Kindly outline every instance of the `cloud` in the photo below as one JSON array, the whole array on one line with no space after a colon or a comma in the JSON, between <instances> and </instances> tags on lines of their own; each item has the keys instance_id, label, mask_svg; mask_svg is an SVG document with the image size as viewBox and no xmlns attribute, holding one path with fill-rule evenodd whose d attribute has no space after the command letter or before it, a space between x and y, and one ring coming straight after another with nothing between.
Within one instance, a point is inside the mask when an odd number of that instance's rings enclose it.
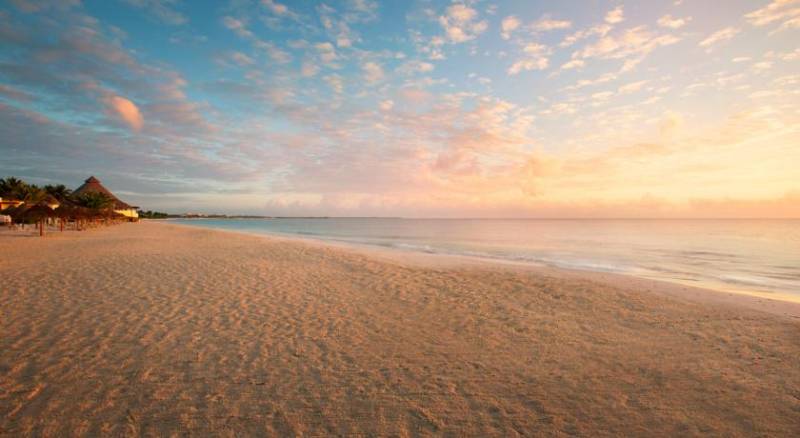
<instances>
[{"instance_id":1,"label":"cloud","mask_svg":"<svg viewBox=\"0 0 800 438\"><path fill-rule=\"evenodd\" d=\"M307 60L302 63L301 68L301 75L304 77L312 77L316 75L319 71L319 67L313 62Z\"/></svg>"},{"instance_id":2,"label":"cloud","mask_svg":"<svg viewBox=\"0 0 800 438\"><path fill-rule=\"evenodd\" d=\"M577 59L597 58L606 59L627 59L622 71L629 71L650 53L659 47L666 46L676 43L680 39L672 35L652 33L644 26L639 26L627 30L618 35L602 37L597 42L587 45L581 50L573 53L572 58Z\"/></svg>"},{"instance_id":3,"label":"cloud","mask_svg":"<svg viewBox=\"0 0 800 438\"><path fill-rule=\"evenodd\" d=\"M0 84L0 95L10 99L22 102L30 102L34 97L30 94L12 87Z\"/></svg>"},{"instance_id":4,"label":"cloud","mask_svg":"<svg viewBox=\"0 0 800 438\"><path fill-rule=\"evenodd\" d=\"M369 84L374 84L383 80L385 75L382 67L378 64L370 61L362 64L362 70L364 74L364 80Z\"/></svg>"},{"instance_id":5,"label":"cloud","mask_svg":"<svg viewBox=\"0 0 800 438\"><path fill-rule=\"evenodd\" d=\"M394 102L391 100L385 100L381 102L379 106L382 111L390 111L394 106Z\"/></svg>"},{"instance_id":6,"label":"cloud","mask_svg":"<svg viewBox=\"0 0 800 438\"><path fill-rule=\"evenodd\" d=\"M605 16L604 21L610 24L616 24L624 21L624 12L622 6L619 6L614 9L608 12Z\"/></svg>"},{"instance_id":7,"label":"cloud","mask_svg":"<svg viewBox=\"0 0 800 438\"><path fill-rule=\"evenodd\" d=\"M253 33L248 30L245 22L230 16L226 16L222 18L222 22L225 27L231 30L238 35L243 38L250 38L254 37Z\"/></svg>"},{"instance_id":8,"label":"cloud","mask_svg":"<svg viewBox=\"0 0 800 438\"><path fill-rule=\"evenodd\" d=\"M765 38L758 47L737 46L736 58L749 58L745 64L730 64L732 55L714 58L683 71L702 51L674 50L633 79L614 64L630 68L677 39L668 26L613 25L606 22L573 31L560 44L573 54L556 52L559 39L537 34L529 21L507 30L510 44L481 41L466 23L481 23L487 4L469 1L461 5L476 12L432 10L418 21L408 17L410 30L387 27L361 47L358 34L381 24L359 26L380 11L377 2L335 1L329 28L310 29L305 21L281 27L280 38L258 39L267 18L290 21L295 2L274 0L271 5L289 5L284 13L261 1L251 16L239 1L223 8L219 26L233 38L218 38L214 47L198 46L197 66L219 73L208 80L139 41L133 28L114 30L104 15L88 16L79 4L67 11L41 5L33 15L10 7L0 13L0 41L15 56L0 63L0 136L3 140L0 170L23 169L19 174L79 182L85 168L105 168L148 204L222 212L348 214L525 216L638 215L757 211L797 201L796 180L798 108L792 93L800 81L787 62L800 59L800 53L780 38ZM551 62L572 73L574 85L550 80L544 74L512 80L503 75L549 69ZM716 120L750 104L754 110L716 128L695 115L710 113ZM439 15L474 39L458 48L440 25ZM786 16L766 28L742 22L755 39L793 19ZM682 97L687 73L699 85L694 96ZM712 96L723 91L739 103L724 107ZM212 61L220 56L244 68L219 69ZM202 30L194 12L183 32ZM518 87L504 99L498 98L510 81ZM677 98L688 112L673 115ZM453 60L442 59L446 49L454 49ZM476 68L462 68L470 55ZM670 84L676 89L674 99L667 99ZM55 155L64 158L56 164L45 158Z\"/></svg>"},{"instance_id":9,"label":"cloud","mask_svg":"<svg viewBox=\"0 0 800 438\"><path fill-rule=\"evenodd\" d=\"M691 21L691 17L679 18L673 18L670 14L663 16L656 22L661 27L673 29L677 29L681 28L687 24Z\"/></svg>"},{"instance_id":10,"label":"cloud","mask_svg":"<svg viewBox=\"0 0 800 438\"><path fill-rule=\"evenodd\" d=\"M614 92L608 91L603 91L605 92L600 92L594 93L591 95L592 99L601 101L609 99L610 97L614 95Z\"/></svg>"},{"instance_id":11,"label":"cloud","mask_svg":"<svg viewBox=\"0 0 800 438\"><path fill-rule=\"evenodd\" d=\"M745 14L744 18L752 25L757 26L764 26L779 21L783 21L781 28L785 28L798 27L800 16L800 1L796 0L774 0L764 7Z\"/></svg>"},{"instance_id":12,"label":"cloud","mask_svg":"<svg viewBox=\"0 0 800 438\"><path fill-rule=\"evenodd\" d=\"M488 22L485 20L477 21L478 15L476 10L463 4L453 4L447 8L445 15L439 16L439 23L445 31L447 38L454 43L462 43L474 39L488 28Z\"/></svg>"},{"instance_id":13,"label":"cloud","mask_svg":"<svg viewBox=\"0 0 800 438\"><path fill-rule=\"evenodd\" d=\"M635 92L640 90L646 83L647 85L648 80L643 80L631 83L618 87L618 93L623 94L627 94Z\"/></svg>"},{"instance_id":14,"label":"cloud","mask_svg":"<svg viewBox=\"0 0 800 438\"><path fill-rule=\"evenodd\" d=\"M277 15L285 15L289 13L289 8L285 5L272 0L261 0L261 3L273 13Z\"/></svg>"},{"instance_id":15,"label":"cloud","mask_svg":"<svg viewBox=\"0 0 800 438\"><path fill-rule=\"evenodd\" d=\"M344 83L342 79L339 75L334 74L332 75L328 75L323 78L326 83L330 86L335 93L340 94L344 91Z\"/></svg>"},{"instance_id":16,"label":"cloud","mask_svg":"<svg viewBox=\"0 0 800 438\"><path fill-rule=\"evenodd\" d=\"M606 73L593 79L582 79L578 80L575 84L568 86L563 89L565 91L573 91L592 86L613 81L618 78L618 74L612 73Z\"/></svg>"},{"instance_id":17,"label":"cloud","mask_svg":"<svg viewBox=\"0 0 800 438\"><path fill-rule=\"evenodd\" d=\"M588 28L589 29L580 30L566 37L559 45L559 47L568 47L583 39L596 35L603 37L611 31L613 27L607 24L601 24Z\"/></svg>"},{"instance_id":18,"label":"cloud","mask_svg":"<svg viewBox=\"0 0 800 438\"><path fill-rule=\"evenodd\" d=\"M139 131L142 129L144 122L143 118L139 109L133 102L123 97L117 96L109 96L106 102L111 113L117 117L126 124L134 131Z\"/></svg>"},{"instance_id":19,"label":"cloud","mask_svg":"<svg viewBox=\"0 0 800 438\"><path fill-rule=\"evenodd\" d=\"M278 47L273 43L260 40L256 40L254 43L254 46L259 49L265 51L272 61L279 64L285 64L291 62L293 58L288 52Z\"/></svg>"},{"instance_id":20,"label":"cloud","mask_svg":"<svg viewBox=\"0 0 800 438\"><path fill-rule=\"evenodd\" d=\"M322 62L328 64L329 66L333 66L333 63L339 58L334 47L331 43L327 42L322 42L314 45L314 46L318 53Z\"/></svg>"},{"instance_id":21,"label":"cloud","mask_svg":"<svg viewBox=\"0 0 800 438\"><path fill-rule=\"evenodd\" d=\"M348 48L361 40L359 35L351 28L350 24L359 21L358 16L353 16L343 15L339 13L334 9L326 4L322 4L316 8L320 15L320 19L326 32L336 44L337 47L344 48Z\"/></svg>"},{"instance_id":22,"label":"cloud","mask_svg":"<svg viewBox=\"0 0 800 438\"><path fill-rule=\"evenodd\" d=\"M521 24L520 20L514 16L508 16L503 19L501 23L501 37L507 40L511 38L511 33L518 29Z\"/></svg>"},{"instance_id":23,"label":"cloud","mask_svg":"<svg viewBox=\"0 0 800 438\"><path fill-rule=\"evenodd\" d=\"M185 24L188 20L186 16L174 9L180 2L177 0L125 0L126 3L136 7L147 11L166 24L177 25Z\"/></svg>"},{"instance_id":24,"label":"cloud","mask_svg":"<svg viewBox=\"0 0 800 438\"><path fill-rule=\"evenodd\" d=\"M549 18L551 16L545 15L531 25L531 28L536 31L543 32L554 30L571 28L572 24L569 20L560 20Z\"/></svg>"},{"instance_id":25,"label":"cloud","mask_svg":"<svg viewBox=\"0 0 800 438\"><path fill-rule=\"evenodd\" d=\"M516 75L523 71L538 70L544 70L548 68L549 64L548 58L544 57L538 58L521 60L512 64L507 71L509 75Z\"/></svg>"},{"instance_id":26,"label":"cloud","mask_svg":"<svg viewBox=\"0 0 800 438\"><path fill-rule=\"evenodd\" d=\"M234 52L229 55L230 59L240 66L244 67L252 65L256 62L252 58L241 52Z\"/></svg>"},{"instance_id":27,"label":"cloud","mask_svg":"<svg viewBox=\"0 0 800 438\"><path fill-rule=\"evenodd\" d=\"M434 70L435 66L430 63L416 60L412 60L402 64L397 70L400 74L424 73L428 73Z\"/></svg>"},{"instance_id":28,"label":"cloud","mask_svg":"<svg viewBox=\"0 0 800 438\"><path fill-rule=\"evenodd\" d=\"M711 50L712 46L731 39L741 31L734 27L727 27L713 33L700 42L699 46L706 48L708 52Z\"/></svg>"},{"instance_id":29,"label":"cloud","mask_svg":"<svg viewBox=\"0 0 800 438\"><path fill-rule=\"evenodd\" d=\"M523 59L518 60L511 65L507 71L508 75L516 75L524 71L539 70L544 70L548 68L549 64L549 60L547 56L551 51L547 46L536 43L528 43L523 49L524 55Z\"/></svg>"},{"instance_id":30,"label":"cloud","mask_svg":"<svg viewBox=\"0 0 800 438\"><path fill-rule=\"evenodd\" d=\"M586 63L582 60L578 59L573 59L561 65L561 69L565 70L583 67Z\"/></svg>"}]
</instances>

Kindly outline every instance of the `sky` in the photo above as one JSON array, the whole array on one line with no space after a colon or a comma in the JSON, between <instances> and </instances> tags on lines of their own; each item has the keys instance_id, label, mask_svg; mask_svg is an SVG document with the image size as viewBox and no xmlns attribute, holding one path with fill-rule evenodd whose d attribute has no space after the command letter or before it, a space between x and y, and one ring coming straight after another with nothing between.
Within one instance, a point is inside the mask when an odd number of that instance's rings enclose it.
<instances>
[{"instance_id":1,"label":"sky","mask_svg":"<svg viewBox=\"0 0 800 438\"><path fill-rule=\"evenodd\" d=\"M223 1L139 0L9 0L0 2L0 176L15 176L37 184L64 183L75 188L93 174L126 202L160 211L279 215L444 217L800 217L800 0L536 1L340 0L336 1L238 0Z\"/></svg>"}]
</instances>

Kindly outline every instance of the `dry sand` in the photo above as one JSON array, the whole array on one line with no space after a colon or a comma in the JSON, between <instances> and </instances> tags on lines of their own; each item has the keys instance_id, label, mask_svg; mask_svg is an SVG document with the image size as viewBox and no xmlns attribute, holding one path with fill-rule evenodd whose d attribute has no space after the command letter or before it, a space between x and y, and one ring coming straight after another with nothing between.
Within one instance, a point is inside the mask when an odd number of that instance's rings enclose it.
<instances>
[{"instance_id":1,"label":"dry sand","mask_svg":"<svg viewBox=\"0 0 800 438\"><path fill-rule=\"evenodd\" d=\"M333 247L149 222L36 238L20 232L0 234L0 435L147 435L282 435L452 436L611 435L664 436L707 434L733 436L800 436L800 318L792 305L750 303L709 292L681 291L655 282L546 270L531 270L487 264L428 264Z\"/></svg>"}]
</instances>

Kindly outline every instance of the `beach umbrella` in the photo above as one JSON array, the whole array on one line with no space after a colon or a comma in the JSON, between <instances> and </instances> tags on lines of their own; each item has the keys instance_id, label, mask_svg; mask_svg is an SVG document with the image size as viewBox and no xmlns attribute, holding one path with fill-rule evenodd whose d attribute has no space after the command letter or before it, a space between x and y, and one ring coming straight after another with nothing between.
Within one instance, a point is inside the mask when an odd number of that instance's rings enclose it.
<instances>
[{"instance_id":1,"label":"beach umbrella","mask_svg":"<svg viewBox=\"0 0 800 438\"><path fill-rule=\"evenodd\" d=\"M60 226L60 231L63 231L65 222L71 219L75 219L75 206L65 203L61 203L54 211L55 216L59 218Z\"/></svg>"},{"instance_id":2,"label":"beach umbrella","mask_svg":"<svg viewBox=\"0 0 800 438\"><path fill-rule=\"evenodd\" d=\"M76 230L82 230L81 225L82 221L88 220L89 215L86 208L78 206L72 208L71 216L75 221Z\"/></svg>"},{"instance_id":3,"label":"beach umbrella","mask_svg":"<svg viewBox=\"0 0 800 438\"><path fill-rule=\"evenodd\" d=\"M26 210L22 215L25 220L39 223L39 232L40 236L44 235L44 220L51 217L55 217L55 213L47 204L41 203L32 206Z\"/></svg>"},{"instance_id":4,"label":"beach umbrella","mask_svg":"<svg viewBox=\"0 0 800 438\"><path fill-rule=\"evenodd\" d=\"M12 220L16 223L23 225L32 223L38 220L37 212L35 211L29 213L32 209L35 206L30 204L24 203L14 207L9 208L3 211L12 217Z\"/></svg>"},{"instance_id":5,"label":"beach umbrella","mask_svg":"<svg viewBox=\"0 0 800 438\"><path fill-rule=\"evenodd\" d=\"M22 214L23 214L26 208L23 203L15 206L11 206L3 210L2 213L11 217L12 221L11 223L12 227L15 223L21 223L23 220Z\"/></svg>"}]
</instances>

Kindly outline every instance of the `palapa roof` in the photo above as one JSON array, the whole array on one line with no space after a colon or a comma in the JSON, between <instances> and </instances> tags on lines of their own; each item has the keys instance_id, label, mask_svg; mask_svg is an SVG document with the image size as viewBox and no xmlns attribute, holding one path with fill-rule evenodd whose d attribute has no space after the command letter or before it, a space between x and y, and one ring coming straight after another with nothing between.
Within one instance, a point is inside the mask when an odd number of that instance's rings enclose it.
<instances>
[{"instance_id":1,"label":"palapa roof","mask_svg":"<svg viewBox=\"0 0 800 438\"><path fill-rule=\"evenodd\" d=\"M115 203L114 210L124 210L137 208L122 201L101 184L99 180L94 176L90 176L82 185L73 192L73 195L78 196L85 193L101 193L112 199Z\"/></svg>"}]
</instances>

